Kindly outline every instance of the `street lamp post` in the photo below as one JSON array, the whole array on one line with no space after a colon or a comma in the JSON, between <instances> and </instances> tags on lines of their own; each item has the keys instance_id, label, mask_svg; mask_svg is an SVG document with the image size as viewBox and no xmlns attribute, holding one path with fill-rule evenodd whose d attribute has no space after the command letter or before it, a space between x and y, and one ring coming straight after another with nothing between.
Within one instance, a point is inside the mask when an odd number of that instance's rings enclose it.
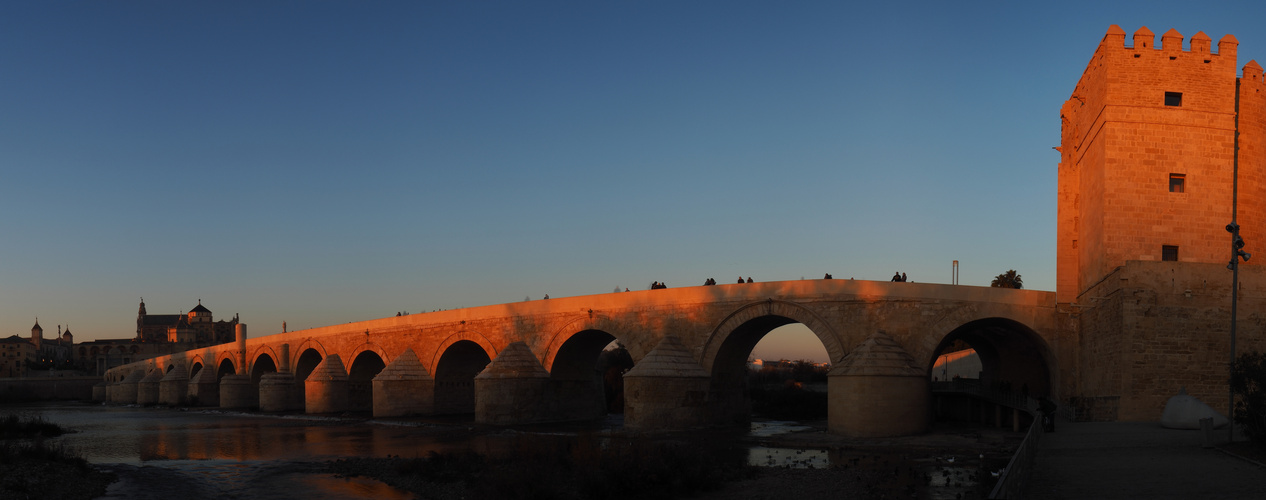
<instances>
[{"instance_id":1,"label":"street lamp post","mask_svg":"<svg viewBox=\"0 0 1266 500\"><path fill-rule=\"evenodd\" d=\"M1228 373L1228 390L1229 394L1228 413L1228 441L1234 441L1234 390L1230 383L1234 372L1236 360L1236 329L1238 293L1238 270L1240 259L1247 261L1252 256L1243 250L1245 243L1239 234L1240 226L1235 222L1234 211L1233 213L1233 221L1226 226L1226 230L1232 234L1232 254L1230 262L1227 267L1232 271L1231 309L1229 366Z\"/></svg>"},{"instance_id":2,"label":"street lamp post","mask_svg":"<svg viewBox=\"0 0 1266 500\"><path fill-rule=\"evenodd\" d=\"M1238 112L1235 117L1235 131L1233 137L1233 158L1232 193L1232 221L1226 226L1226 230L1231 233L1232 254L1228 267L1232 272L1230 343L1228 370L1228 442L1234 442L1234 390L1231 384L1236 362L1236 322L1238 295L1238 270L1240 259L1247 261L1252 256L1243 250L1245 244L1239 233L1240 227L1237 222L1238 194L1239 118Z\"/></svg>"}]
</instances>

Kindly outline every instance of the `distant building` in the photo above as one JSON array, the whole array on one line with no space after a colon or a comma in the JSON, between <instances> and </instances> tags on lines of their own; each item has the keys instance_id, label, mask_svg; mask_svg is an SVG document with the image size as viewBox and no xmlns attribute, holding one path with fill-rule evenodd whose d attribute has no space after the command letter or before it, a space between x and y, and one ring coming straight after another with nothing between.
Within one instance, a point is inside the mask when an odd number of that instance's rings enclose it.
<instances>
[{"instance_id":1,"label":"distant building","mask_svg":"<svg viewBox=\"0 0 1266 500\"><path fill-rule=\"evenodd\" d=\"M24 339L16 335L0 340L0 377L18 377L23 375L29 364L37 359L35 347L28 339Z\"/></svg>"},{"instance_id":2,"label":"distant building","mask_svg":"<svg viewBox=\"0 0 1266 500\"><path fill-rule=\"evenodd\" d=\"M32 327L30 338L25 339L17 335L0 339L0 377L28 377L33 370L76 370L82 373L100 375L110 368L162 355L235 341L235 327L240 322L236 315L230 320L215 321L211 311L200 302L187 313L155 315L148 314L143 299L138 308L136 338L101 339L75 344L69 326L63 331L59 324L57 337L45 339L39 321Z\"/></svg>"},{"instance_id":3,"label":"distant building","mask_svg":"<svg viewBox=\"0 0 1266 500\"><path fill-rule=\"evenodd\" d=\"M235 341L235 327L238 323L237 315L230 321L223 320L215 322L211 311L204 306L200 302L187 313L151 315L147 313L143 300L139 304L135 342L153 342L186 343L204 345L212 345Z\"/></svg>"}]
</instances>

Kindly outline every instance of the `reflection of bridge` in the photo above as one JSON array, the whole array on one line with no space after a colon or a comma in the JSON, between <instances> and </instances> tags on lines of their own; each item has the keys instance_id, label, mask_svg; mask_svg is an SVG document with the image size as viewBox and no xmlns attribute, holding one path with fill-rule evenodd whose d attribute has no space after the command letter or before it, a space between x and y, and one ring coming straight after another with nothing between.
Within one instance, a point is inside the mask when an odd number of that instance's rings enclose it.
<instances>
[{"instance_id":1,"label":"reflection of bridge","mask_svg":"<svg viewBox=\"0 0 1266 500\"><path fill-rule=\"evenodd\" d=\"M1062 345L1053 292L945 285L844 280L802 280L653 290L542 300L385 318L246 339L244 326L236 342L164 356L111 369L93 395L121 402L180 402L273 410L305 409L311 413L372 409L375 415L475 413L477 421L499 424L586 419L605 413L604 395L596 364L601 350L615 339L627 347L636 364L625 376L626 427L638 429L680 428L747 421L750 407L745 388L746 360L759 339L778 326L801 322L821 340L833 362L829 386L831 430L848 435L892 435L919 432L927 426L931 405L930 371L939 351L960 340L972 346L981 356L983 384L1027 385L1034 395L1067 393L1072 369Z\"/></svg>"}]
</instances>

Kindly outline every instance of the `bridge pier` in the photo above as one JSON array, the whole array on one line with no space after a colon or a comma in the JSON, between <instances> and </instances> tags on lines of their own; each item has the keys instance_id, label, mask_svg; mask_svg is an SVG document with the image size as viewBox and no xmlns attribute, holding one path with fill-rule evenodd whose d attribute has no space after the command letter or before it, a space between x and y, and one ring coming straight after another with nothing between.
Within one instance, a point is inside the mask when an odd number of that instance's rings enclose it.
<instances>
[{"instance_id":1,"label":"bridge pier","mask_svg":"<svg viewBox=\"0 0 1266 500\"><path fill-rule=\"evenodd\" d=\"M144 378L139 381L137 385L137 397L136 404L141 405L152 405L158 403L159 397L159 384L163 376L162 369L157 369L147 374Z\"/></svg>"},{"instance_id":2,"label":"bridge pier","mask_svg":"<svg viewBox=\"0 0 1266 500\"><path fill-rule=\"evenodd\" d=\"M305 381L305 412L310 414L331 413L347 412L348 406L349 376L341 360L337 354L331 354L322 360Z\"/></svg>"},{"instance_id":3,"label":"bridge pier","mask_svg":"<svg viewBox=\"0 0 1266 500\"><path fill-rule=\"evenodd\" d=\"M219 385L214 368L209 366L205 366L194 375L189 382L187 396L191 405L217 407L219 406Z\"/></svg>"},{"instance_id":4,"label":"bridge pier","mask_svg":"<svg viewBox=\"0 0 1266 500\"><path fill-rule=\"evenodd\" d=\"M145 371L138 368L129 373L116 387L112 395L112 402L131 404L137 403L137 385L145 376Z\"/></svg>"},{"instance_id":5,"label":"bridge pier","mask_svg":"<svg viewBox=\"0 0 1266 500\"><path fill-rule=\"evenodd\" d=\"M896 341L883 332L876 332L859 346L828 373L828 391L831 396L828 409L828 427L831 432L853 437L884 437L916 434L925 431L928 425L929 395L929 382L925 373Z\"/></svg>"},{"instance_id":6,"label":"bridge pier","mask_svg":"<svg viewBox=\"0 0 1266 500\"><path fill-rule=\"evenodd\" d=\"M221 378L219 382L219 403L221 408L230 409L252 408L258 406L258 396L254 385L249 375L231 374Z\"/></svg>"},{"instance_id":7,"label":"bridge pier","mask_svg":"<svg viewBox=\"0 0 1266 500\"><path fill-rule=\"evenodd\" d=\"M265 373L261 376L259 388L259 407L261 411L272 412L278 412L304 409L303 403L298 400L297 385L294 374L282 371Z\"/></svg>"},{"instance_id":8,"label":"bridge pier","mask_svg":"<svg viewBox=\"0 0 1266 500\"><path fill-rule=\"evenodd\" d=\"M414 415L430 415L434 413L434 390L435 382L412 349L406 349L381 371L372 381L372 389L374 394L373 417L390 417Z\"/></svg>"},{"instance_id":9,"label":"bridge pier","mask_svg":"<svg viewBox=\"0 0 1266 500\"><path fill-rule=\"evenodd\" d=\"M708 372L695 360L681 342L674 336L669 335L664 337L646 356L624 375L625 403L624 428L639 431L655 431L687 429L706 425L708 413L707 396L710 384Z\"/></svg>"},{"instance_id":10,"label":"bridge pier","mask_svg":"<svg viewBox=\"0 0 1266 500\"><path fill-rule=\"evenodd\" d=\"M159 402L166 405L175 406L186 404L186 398L189 386L189 379L187 371L182 363L178 363L159 381Z\"/></svg>"},{"instance_id":11,"label":"bridge pier","mask_svg":"<svg viewBox=\"0 0 1266 500\"><path fill-rule=\"evenodd\" d=\"M546 400L546 389L550 375L523 341L510 343L474 379L475 399L475 422L483 424L506 425L538 422L548 420Z\"/></svg>"}]
</instances>

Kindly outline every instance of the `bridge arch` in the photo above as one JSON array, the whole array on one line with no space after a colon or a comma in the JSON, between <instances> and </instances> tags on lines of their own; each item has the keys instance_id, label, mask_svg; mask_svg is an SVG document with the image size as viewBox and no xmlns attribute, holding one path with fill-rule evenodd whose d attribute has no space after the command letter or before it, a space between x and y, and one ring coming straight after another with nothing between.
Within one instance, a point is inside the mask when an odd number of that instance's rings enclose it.
<instances>
[{"instance_id":1,"label":"bridge arch","mask_svg":"<svg viewBox=\"0 0 1266 500\"><path fill-rule=\"evenodd\" d=\"M435 374L440 360L448 349L453 345L459 342L466 341L475 343L484 350L489 359L495 358L499 351L485 336L473 332L463 331L451 335L442 341L437 347L433 354L432 359L427 367L430 374Z\"/></svg>"},{"instance_id":2,"label":"bridge arch","mask_svg":"<svg viewBox=\"0 0 1266 500\"><path fill-rule=\"evenodd\" d=\"M434 390L434 406L436 414L460 414L473 413L475 409L474 377L486 367L496 355L497 352L486 338L478 334L464 331L452 335L441 343L435 354L430 371L435 381Z\"/></svg>"},{"instance_id":3,"label":"bridge arch","mask_svg":"<svg viewBox=\"0 0 1266 500\"><path fill-rule=\"evenodd\" d=\"M222 358L217 365L217 381L228 375L236 374L237 370L234 362L230 356L224 355L226 356L221 356Z\"/></svg>"},{"instance_id":4,"label":"bridge arch","mask_svg":"<svg viewBox=\"0 0 1266 500\"><path fill-rule=\"evenodd\" d=\"M349 379L348 392L348 409L352 411L372 411L374 399L372 381L385 367L391 358L381 346L370 342L367 342L351 350L351 354L347 358L347 367Z\"/></svg>"},{"instance_id":5,"label":"bridge arch","mask_svg":"<svg viewBox=\"0 0 1266 500\"><path fill-rule=\"evenodd\" d=\"M617 341L622 341L629 350L634 359L639 359L647 353L641 352L632 352L638 347L628 345L624 341L630 337L618 323L603 315L577 318L567 323L555 331L544 351L536 353L546 370L552 372L554 363L561 347L575 336L591 331L603 332Z\"/></svg>"},{"instance_id":6,"label":"bridge arch","mask_svg":"<svg viewBox=\"0 0 1266 500\"><path fill-rule=\"evenodd\" d=\"M703 346L701 364L711 375L709 396L711 419L720 425L743 424L750 421L752 410L747 359L759 341L776 328L795 323L801 323L811 331L823 345L833 364L842 361L846 353L837 330L808 307L793 302L768 299L742 306L729 315L716 326Z\"/></svg>"},{"instance_id":7,"label":"bridge arch","mask_svg":"<svg viewBox=\"0 0 1266 500\"><path fill-rule=\"evenodd\" d=\"M622 352L604 352L613 341L619 341L633 358L642 358L646 353L630 351L640 350L640 346L630 345L628 333L617 323L602 315L590 315L572 320L556 330L543 356L543 364L550 375L551 393L556 397L552 407L558 420L587 420L604 416L611 412L623 412L623 372L632 365L620 366L620 360L627 360Z\"/></svg>"},{"instance_id":8,"label":"bridge arch","mask_svg":"<svg viewBox=\"0 0 1266 500\"><path fill-rule=\"evenodd\" d=\"M943 334L928 336L938 343L935 348L917 358L924 361L930 379L935 376L933 369L940 354L948 349L961 348L964 344L974 349L981 363L980 384L987 389L1004 389L1027 392L1033 396L1058 397L1058 364L1053 350L1047 342L1036 330L1017 320L1003 317L986 317L966 322Z\"/></svg>"},{"instance_id":9,"label":"bridge arch","mask_svg":"<svg viewBox=\"0 0 1266 500\"><path fill-rule=\"evenodd\" d=\"M251 371L254 371L254 366L261 361L261 358L267 357L273 364L273 372L278 369L280 359L271 346L267 344L263 344L256 348L249 358L251 361L250 363Z\"/></svg>"},{"instance_id":10,"label":"bridge arch","mask_svg":"<svg viewBox=\"0 0 1266 500\"><path fill-rule=\"evenodd\" d=\"M216 360L217 372L221 378L224 374L222 372L225 363L226 363L235 370L231 373L236 373L239 363L233 351L223 351L216 353Z\"/></svg>"},{"instance_id":11,"label":"bridge arch","mask_svg":"<svg viewBox=\"0 0 1266 500\"><path fill-rule=\"evenodd\" d=\"M761 320L760 329L765 329L760 336L776 327L794 323L801 323L814 333L823 344L833 364L841 362L847 353L841 341L839 332L812 310L798 303L771 299L765 301L750 303L738 308L713 328L703 347L703 357L700 361L704 368L711 371L723 346L730 337L743 329L753 327L752 320Z\"/></svg>"},{"instance_id":12,"label":"bridge arch","mask_svg":"<svg viewBox=\"0 0 1266 500\"><path fill-rule=\"evenodd\" d=\"M203 356L199 354L191 357L186 360L188 364L187 369L190 379L193 380L200 370L204 368Z\"/></svg>"},{"instance_id":13,"label":"bridge arch","mask_svg":"<svg viewBox=\"0 0 1266 500\"><path fill-rule=\"evenodd\" d=\"M375 353L384 364L389 364L394 358L394 356L389 356L383 347L373 342L366 342L350 350L349 355L344 358L349 364L348 368L350 371L350 363L354 363L354 360L362 354L367 351Z\"/></svg>"},{"instance_id":14,"label":"bridge arch","mask_svg":"<svg viewBox=\"0 0 1266 500\"><path fill-rule=\"evenodd\" d=\"M311 373L328 355L327 351L323 345L318 341L311 339L305 339L294 353L294 359L292 362L292 369L295 376L295 381L301 385Z\"/></svg>"}]
</instances>

